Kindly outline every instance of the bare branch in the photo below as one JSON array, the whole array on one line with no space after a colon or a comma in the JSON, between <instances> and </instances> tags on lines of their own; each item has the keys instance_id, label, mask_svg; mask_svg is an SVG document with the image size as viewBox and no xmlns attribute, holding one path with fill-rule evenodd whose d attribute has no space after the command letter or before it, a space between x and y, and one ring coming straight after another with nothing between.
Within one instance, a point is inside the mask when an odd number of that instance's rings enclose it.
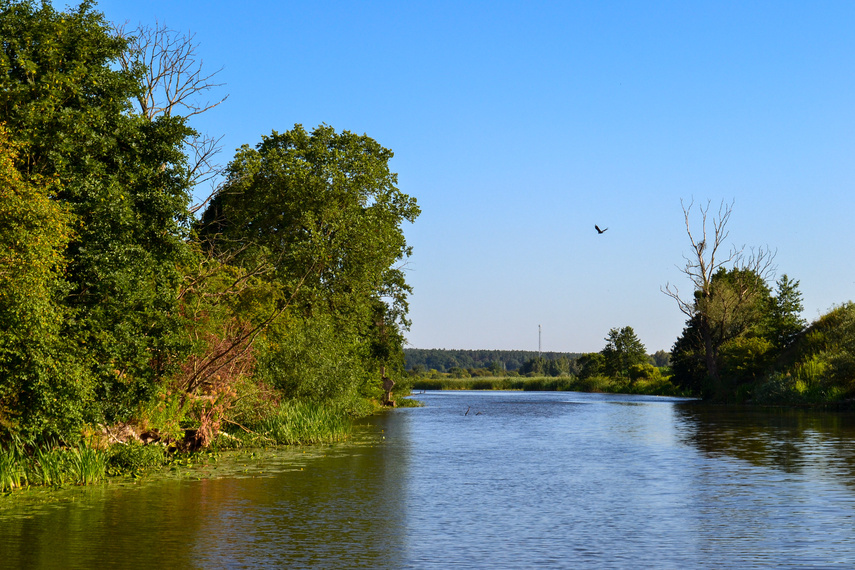
<instances>
[{"instance_id":1,"label":"bare branch","mask_svg":"<svg viewBox=\"0 0 855 570\"><path fill-rule=\"evenodd\" d=\"M128 49L119 57L119 64L124 71L138 75L141 80L141 90L136 99L138 112L150 120L162 115L168 117L175 115L187 118L203 113L223 103L229 95L213 101L204 99L204 94L225 84L213 80L222 68L211 73L203 72L203 61L197 54L198 43L193 33L183 34L156 22L153 27L141 25L131 31L126 31L126 24L113 27L116 35L128 41ZM206 135L193 135L184 142L190 153L188 173L192 187L208 182L220 175L222 166L214 163L214 157L222 151L220 144L222 137L217 138Z\"/></svg>"},{"instance_id":2,"label":"bare branch","mask_svg":"<svg viewBox=\"0 0 855 570\"><path fill-rule=\"evenodd\" d=\"M222 150L221 142L224 136L217 138L207 135L196 135L186 140L185 144L189 148L191 156L189 161L188 174L192 186L196 186L210 182L222 173L222 165L214 162L214 157L219 154Z\"/></svg>"},{"instance_id":3,"label":"bare branch","mask_svg":"<svg viewBox=\"0 0 855 570\"><path fill-rule=\"evenodd\" d=\"M211 73L203 72L203 60L196 54L200 43L195 42L195 34L178 32L156 22L154 27L141 25L128 33L123 25L114 27L116 34L128 41L128 51L121 56L120 61L123 70L142 74L142 91L137 99L140 113L152 120L159 115L171 116L175 114L188 118L216 107L227 99L227 95L216 101L200 100L199 95L225 84L214 82L213 78L223 69L221 68Z\"/></svg>"},{"instance_id":4,"label":"bare branch","mask_svg":"<svg viewBox=\"0 0 855 570\"><path fill-rule=\"evenodd\" d=\"M718 214L710 220L709 212L711 207L711 201L707 201L706 205L698 207L700 218L700 234L696 235L692 230L691 215L694 205L694 199L687 206L681 199L681 205L684 215L684 223L691 246L692 254L684 257L685 264L682 268L678 267L691 281L695 290L700 291L705 295L709 294L713 276L720 269L741 258L743 249L731 249L725 257L721 258L721 249L730 234L727 226L732 213L733 203L727 204L723 200L719 207ZM676 300L681 312L691 317L695 312L695 298L681 298L677 287L668 283L661 291ZM707 232L711 224L712 236Z\"/></svg>"}]
</instances>

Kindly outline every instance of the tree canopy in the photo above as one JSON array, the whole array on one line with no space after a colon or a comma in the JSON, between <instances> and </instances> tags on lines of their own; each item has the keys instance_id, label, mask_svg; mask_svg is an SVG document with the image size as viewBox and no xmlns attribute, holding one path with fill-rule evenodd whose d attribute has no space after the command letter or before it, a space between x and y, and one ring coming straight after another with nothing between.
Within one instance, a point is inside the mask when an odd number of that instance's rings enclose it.
<instances>
[{"instance_id":1,"label":"tree canopy","mask_svg":"<svg viewBox=\"0 0 855 570\"><path fill-rule=\"evenodd\" d=\"M607 374L618 377L625 377L629 375L630 368L634 365L647 363L648 359L645 348L632 327L627 326L620 329L612 328L606 338L606 345L601 352L604 358L604 367Z\"/></svg>"},{"instance_id":2,"label":"tree canopy","mask_svg":"<svg viewBox=\"0 0 855 570\"><path fill-rule=\"evenodd\" d=\"M343 360L358 352L377 366L393 366L403 370L402 333L409 324L406 319L408 287L400 264L410 253L401 224L414 221L420 212L415 200L397 189L397 177L387 165L394 154L367 136L337 131L324 124L309 132L297 124L292 130L263 137L255 149L243 145L227 169L227 179L204 213L200 225L200 236L215 255L234 255L235 262L248 269L265 266L279 304L292 303L291 319L272 335L290 334L313 343L313 349L306 345L299 362L305 365L309 354L317 354L319 338L325 339L328 354L339 354ZM279 382L288 377L289 393L302 393L294 377L280 370L284 361L298 362L285 351L268 364L278 370ZM317 329L317 323L329 321L328 328Z\"/></svg>"},{"instance_id":3,"label":"tree canopy","mask_svg":"<svg viewBox=\"0 0 855 570\"><path fill-rule=\"evenodd\" d=\"M58 12L48 3L24 2L5 3L0 11L0 35L3 39L0 60L0 120L14 136L17 149L13 162L25 185L50 188L51 198L68 216L69 236L61 250L64 272L54 275L62 319L62 337L87 350L76 357L81 368L79 383L93 386L98 395L87 404L89 420L113 420L128 415L139 400L151 396L155 383L169 372L180 349L176 291L182 279L180 266L188 260L187 223L188 186L182 142L189 131L180 117L163 117L153 121L132 111L130 102L139 90L138 77L115 66L127 43L114 36L109 25L88 1L67 12Z\"/></svg>"}]
</instances>

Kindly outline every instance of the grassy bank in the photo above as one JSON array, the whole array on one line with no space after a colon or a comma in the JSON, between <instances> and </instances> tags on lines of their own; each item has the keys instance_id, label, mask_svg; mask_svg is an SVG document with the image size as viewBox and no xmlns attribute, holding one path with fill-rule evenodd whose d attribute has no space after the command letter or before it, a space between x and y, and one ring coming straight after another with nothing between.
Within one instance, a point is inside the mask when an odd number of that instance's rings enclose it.
<instances>
[{"instance_id":1,"label":"grassy bank","mask_svg":"<svg viewBox=\"0 0 855 570\"><path fill-rule=\"evenodd\" d=\"M208 462L216 458L219 452L226 450L326 444L345 441L351 436L354 419L379 411L380 407L366 403L357 409L343 405L325 405L300 402L285 402L276 411L247 426L230 424L223 428L208 448L196 451L183 450L180 442L166 440L145 445L133 439L109 445L94 437L71 446L55 442L34 443L17 440L0 446L0 494L35 486L58 487L98 483L113 478L139 478L150 472L165 469L178 469Z\"/></svg>"},{"instance_id":2,"label":"grassy bank","mask_svg":"<svg viewBox=\"0 0 855 570\"><path fill-rule=\"evenodd\" d=\"M628 379L618 379L601 376L594 376L586 378L578 378L574 376L564 376L562 377L523 377L427 378L413 380L412 388L414 391L423 390L512 390L535 391L567 391L636 394L667 396L687 396L688 394L674 386L666 377L648 380L640 379L633 382Z\"/></svg>"}]
</instances>

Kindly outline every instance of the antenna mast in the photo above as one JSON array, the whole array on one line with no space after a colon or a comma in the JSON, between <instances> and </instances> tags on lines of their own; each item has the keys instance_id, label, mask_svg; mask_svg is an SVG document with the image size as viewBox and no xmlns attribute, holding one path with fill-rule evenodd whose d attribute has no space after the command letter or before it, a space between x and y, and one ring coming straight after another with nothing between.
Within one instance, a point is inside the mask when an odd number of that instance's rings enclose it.
<instances>
[{"instance_id":1,"label":"antenna mast","mask_svg":"<svg viewBox=\"0 0 855 570\"><path fill-rule=\"evenodd\" d=\"M540 324L538 326L538 358L542 357L541 356L541 330L542 328Z\"/></svg>"}]
</instances>

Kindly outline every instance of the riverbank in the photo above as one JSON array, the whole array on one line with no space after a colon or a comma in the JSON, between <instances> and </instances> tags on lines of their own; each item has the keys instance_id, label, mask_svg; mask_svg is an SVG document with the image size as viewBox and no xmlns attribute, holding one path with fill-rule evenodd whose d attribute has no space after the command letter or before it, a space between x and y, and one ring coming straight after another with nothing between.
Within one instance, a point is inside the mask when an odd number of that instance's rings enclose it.
<instances>
[{"instance_id":1,"label":"riverbank","mask_svg":"<svg viewBox=\"0 0 855 570\"><path fill-rule=\"evenodd\" d=\"M129 480L135 481L156 473L179 472L218 464L222 458L245 454L254 459L267 455L297 449L303 454L312 449L351 442L354 436L354 426L369 416L381 413L385 408L376 403L365 406L360 414L340 407L294 403L281 406L276 414L267 417L249 427L230 423L215 436L208 447L195 450L183 448L180 443L168 438L155 442L141 441L138 436L108 445L101 438L91 437L74 445L51 442L38 444L15 441L0 447L0 493L7 494L33 488L59 488ZM418 406L417 402L401 397L396 401L400 407Z\"/></svg>"},{"instance_id":2,"label":"riverbank","mask_svg":"<svg viewBox=\"0 0 855 570\"><path fill-rule=\"evenodd\" d=\"M692 395L674 386L667 378L629 380L597 376L582 378L573 376L551 377L518 377L426 378L419 378L412 381L412 390L416 392L422 390L510 390L533 391L568 391L583 392L687 397Z\"/></svg>"},{"instance_id":3,"label":"riverbank","mask_svg":"<svg viewBox=\"0 0 855 570\"><path fill-rule=\"evenodd\" d=\"M382 436L372 426L372 421L359 420L352 435L347 440L334 443L306 445L286 445L222 450L208 449L190 453L173 455L160 464L147 466L134 472L107 476L100 480L83 485L69 482L47 486L39 485L27 485L0 493L0 518L27 508L85 501L111 492L120 492L124 489L142 488L172 482L208 481L218 479L247 479L275 477L288 472L300 472L311 469L312 462L333 455L356 453L364 447L377 445L382 442Z\"/></svg>"}]
</instances>

